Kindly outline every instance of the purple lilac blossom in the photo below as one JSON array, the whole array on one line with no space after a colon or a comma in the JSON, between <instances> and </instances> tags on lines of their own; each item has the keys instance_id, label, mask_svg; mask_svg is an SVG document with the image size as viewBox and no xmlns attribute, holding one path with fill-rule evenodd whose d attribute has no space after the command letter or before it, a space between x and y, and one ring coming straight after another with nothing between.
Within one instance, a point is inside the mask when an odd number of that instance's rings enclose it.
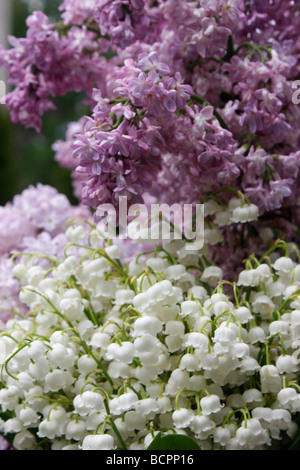
<instances>
[{"instance_id":1,"label":"purple lilac blossom","mask_svg":"<svg viewBox=\"0 0 300 470\"><path fill-rule=\"evenodd\" d=\"M204 0L200 3L192 1L179 2L174 0L117 0L64 0L60 6L61 20L55 25L42 12L35 12L27 19L28 31L25 39L10 38L12 49L0 51L0 61L7 69L14 89L6 99L14 121L40 128L43 114L53 107L53 98L70 90L85 92L91 104L90 114L69 126L65 142L56 142L53 147L59 164L71 170L75 194L84 205L96 209L100 204L110 202L117 206L120 196L126 195L131 203L143 201L144 193L149 192L163 202L200 202L227 187L241 192L258 207L261 221L281 228L283 219L294 225L299 224L299 178L300 108L292 103L292 83L299 75L300 40L299 35L300 11L295 2L291 0L263 2L256 0ZM231 229L224 230L224 235L230 237ZM230 194L225 194L223 200L228 201Z\"/></svg>"}]
</instances>

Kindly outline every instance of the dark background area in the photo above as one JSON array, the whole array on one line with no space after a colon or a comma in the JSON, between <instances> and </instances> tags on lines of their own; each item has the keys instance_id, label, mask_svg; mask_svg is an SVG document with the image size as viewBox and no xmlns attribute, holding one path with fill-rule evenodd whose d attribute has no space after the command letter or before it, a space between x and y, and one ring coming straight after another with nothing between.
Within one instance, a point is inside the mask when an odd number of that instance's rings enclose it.
<instances>
[{"instance_id":1,"label":"dark background area","mask_svg":"<svg viewBox=\"0 0 300 470\"><path fill-rule=\"evenodd\" d=\"M4 205L13 198L14 194L18 194L30 185L39 183L48 184L56 188L60 192L67 195L72 203L77 202L73 195L70 171L66 169L62 169L54 159L54 153L51 147L55 141L60 139L64 140L68 122L76 120L85 113L84 107L81 103L82 97L75 94L70 93L65 96L57 98L55 102L57 107L56 111L50 111L44 115L42 132L38 133L32 129L27 129L11 122L8 110L4 106L0 106L0 205ZM17 37L24 37L26 33L26 19L30 12L28 5L24 0L11 0L13 4L13 22L11 34ZM58 7L63 0L45 0L43 11L54 19L58 17Z\"/></svg>"}]
</instances>

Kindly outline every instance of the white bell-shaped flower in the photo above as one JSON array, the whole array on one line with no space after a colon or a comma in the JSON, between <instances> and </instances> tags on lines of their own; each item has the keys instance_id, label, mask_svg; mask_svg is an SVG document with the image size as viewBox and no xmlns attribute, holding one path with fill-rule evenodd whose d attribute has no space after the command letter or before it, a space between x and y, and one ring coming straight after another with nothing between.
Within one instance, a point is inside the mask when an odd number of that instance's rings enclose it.
<instances>
[{"instance_id":1,"label":"white bell-shaped flower","mask_svg":"<svg viewBox=\"0 0 300 470\"><path fill-rule=\"evenodd\" d=\"M169 397L163 396L165 397L159 397L157 400L157 404L159 408L159 412L162 414L164 414L172 411L173 407L172 403Z\"/></svg>"},{"instance_id":2,"label":"white bell-shaped flower","mask_svg":"<svg viewBox=\"0 0 300 470\"><path fill-rule=\"evenodd\" d=\"M48 352L47 356L51 363L54 367L58 367L62 369L68 369L72 367L75 363L76 359L76 355L72 349L70 348L66 348L63 344L57 343L56 342Z\"/></svg>"},{"instance_id":3,"label":"white bell-shaped flower","mask_svg":"<svg viewBox=\"0 0 300 470\"><path fill-rule=\"evenodd\" d=\"M207 300L209 296L205 288L202 286L194 285L196 286L192 286L188 291L188 294L192 296L193 298L198 300L202 302L203 301Z\"/></svg>"},{"instance_id":4,"label":"white bell-shaped flower","mask_svg":"<svg viewBox=\"0 0 300 470\"><path fill-rule=\"evenodd\" d=\"M113 436L106 434L102 434L104 435L90 435L85 437L83 441L81 449L84 451L90 451L107 450L111 450L115 449L115 445Z\"/></svg>"},{"instance_id":5,"label":"white bell-shaped flower","mask_svg":"<svg viewBox=\"0 0 300 470\"><path fill-rule=\"evenodd\" d=\"M132 301L134 297L134 293L132 290L126 289L120 289L116 291L115 300L115 305L121 306L127 304L131 304Z\"/></svg>"},{"instance_id":6,"label":"white bell-shaped flower","mask_svg":"<svg viewBox=\"0 0 300 470\"><path fill-rule=\"evenodd\" d=\"M66 234L67 238L72 242L75 243L79 243L85 239L88 235L88 233L83 226L79 225L75 225L77 226L71 226L67 229Z\"/></svg>"},{"instance_id":7,"label":"white bell-shaped flower","mask_svg":"<svg viewBox=\"0 0 300 470\"><path fill-rule=\"evenodd\" d=\"M248 409L254 408L258 406L262 403L263 397L263 395L261 391L255 388L251 388L247 390L242 394L243 400L243 404L247 406Z\"/></svg>"},{"instance_id":8,"label":"white bell-shaped flower","mask_svg":"<svg viewBox=\"0 0 300 470\"><path fill-rule=\"evenodd\" d=\"M135 430L144 430L146 425L147 417L139 413L138 414L135 410L131 410L126 413L125 412L124 420L127 430L131 432Z\"/></svg>"},{"instance_id":9,"label":"white bell-shaped flower","mask_svg":"<svg viewBox=\"0 0 300 470\"><path fill-rule=\"evenodd\" d=\"M12 418L11 418L5 421L3 427L4 434L15 434L21 431L22 430L24 425L22 421L16 417Z\"/></svg>"},{"instance_id":10,"label":"white bell-shaped flower","mask_svg":"<svg viewBox=\"0 0 300 470\"><path fill-rule=\"evenodd\" d=\"M231 351L234 357L236 357L240 359L249 357L250 355L250 349L249 345L245 343L240 341L241 342L234 342L231 347Z\"/></svg>"},{"instance_id":11,"label":"white bell-shaped flower","mask_svg":"<svg viewBox=\"0 0 300 470\"><path fill-rule=\"evenodd\" d=\"M260 370L260 366L257 360L253 357L247 357L240 360L240 371L246 375L248 376L250 375L254 375L254 373Z\"/></svg>"},{"instance_id":12,"label":"white bell-shaped flower","mask_svg":"<svg viewBox=\"0 0 300 470\"><path fill-rule=\"evenodd\" d=\"M100 348L106 350L110 343L111 338L109 334L102 332L101 329L97 331L93 334L91 338L88 342L89 345L96 349Z\"/></svg>"},{"instance_id":13,"label":"white bell-shaped flower","mask_svg":"<svg viewBox=\"0 0 300 470\"><path fill-rule=\"evenodd\" d=\"M48 373L45 377L44 388L46 393L50 391L55 392L65 388L72 384L75 380L73 376L70 372L58 369L54 369L53 371L48 372Z\"/></svg>"},{"instance_id":14,"label":"white bell-shaped flower","mask_svg":"<svg viewBox=\"0 0 300 470\"><path fill-rule=\"evenodd\" d=\"M39 417L34 409L27 405L25 405L21 404L16 407L15 412L18 419L22 422L25 427L33 427L38 424L39 420Z\"/></svg>"},{"instance_id":15,"label":"white bell-shaped flower","mask_svg":"<svg viewBox=\"0 0 300 470\"><path fill-rule=\"evenodd\" d=\"M215 331L213 339L214 342L226 345L231 344L235 341L237 337L235 331L234 333L233 329L228 326L227 327L224 321Z\"/></svg>"},{"instance_id":16,"label":"white bell-shaped flower","mask_svg":"<svg viewBox=\"0 0 300 470\"><path fill-rule=\"evenodd\" d=\"M145 415L145 416L154 414L155 415L159 410L159 405L158 405L156 400L152 398L145 398L136 402L136 409L137 413L139 413Z\"/></svg>"},{"instance_id":17,"label":"white bell-shaped flower","mask_svg":"<svg viewBox=\"0 0 300 470\"><path fill-rule=\"evenodd\" d=\"M254 408L251 413L253 418L256 418L261 422L266 425L272 422L273 418L273 412L272 408L267 407L263 407L259 406L259 407Z\"/></svg>"},{"instance_id":18,"label":"white bell-shaped flower","mask_svg":"<svg viewBox=\"0 0 300 470\"><path fill-rule=\"evenodd\" d=\"M136 393L130 391L121 395L118 398L118 405L121 412L127 411L135 407L137 407L136 406L138 402L138 397L136 394Z\"/></svg>"},{"instance_id":19,"label":"white bell-shaped flower","mask_svg":"<svg viewBox=\"0 0 300 470\"><path fill-rule=\"evenodd\" d=\"M116 360L130 364L132 361L135 355L135 348L134 344L129 341L125 341L120 344L116 343L111 343L107 348L106 359L109 360Z\"/></svg>"},{"instance_id":20,"label":"white bell-shaped flower","mask_svg":"<svg viewBox=\"0 0 300 470\"><path fill-rule=\"evenodd\" d=\"M291 373L296 372L299 370L299 366L295 361L293 356L287 354L279 356L276 360L276 366L280 374L287 374Z\"/></svg>"},{"instance_id":21,"label":"white bell-shaped flower","mask_svg":"<svg viewBox=\"0 0 300 470\"><path fill-rule=\"evenodd\" d=\"M242 206L234 208L232 212L231 219L234 223L244 223L254 221L258 219L259 211L257 206L253 204L244 204L243 208Z\"/></svg>"},{"instance_id":22,"label":"white bell-shaped flower","mask_svg":"<svg viewBox=\"0 0 300 470\"><path fill-rule=\"evenodd\" d=\"M17 450L34 450L36 446L36 442L35 438L31 432L25 429L24 429L19 432L19 433L15 434L13 441L13 448Z\"/></svg>"},{"instance_id":23,"label":"white bell-shaped flower","mask_svg":"<svg viewBox=\"0 0 300 470\"><path fill-rule=\"evenodd\" d=\"M224 447L225 446L228 444L231 438L231 434L229 429L227 427L219 426L215 428L213 434L213 439L215 443L220 445Z\"/></svg>"},{"instance_id":24,"label":"white bell-shaped flower","mask_svg":"<svg viewBox=\"0 0 300 470\"><path fill-rule=\"evenodd\" d=\"M69 440L81 441L84 437L86 434L86 424L84 421L80 421L76 419L73 419L68 422L66 427L65 434L66 439Z\"/></svg>"},{"instance_id":25,"label":"white bell-shaped flower","mask_svg":"<svg viewBox=\"0 0 300 470\"><path fill-rule=\"evenodd\" d=\"M194 418L195 414L194 411L186 408L179 408L181 409L177 409L173 412L172 417L174 424L176 428L187 428L191 423Z\"/></svg>"},{"instance_id":26,"label":"white bell-shaped flower","mask_svg":"<svg viewBox=\"0 0 300 470\"><path fill-rule=\"evenodd\" d=\"M234 306L233 305L231 302L227 301L220 300L220 301L215 302L213 306L213 312L216 317L222 316L224 313L228 312L228 314L232 311L233 311Z\"/></svg>"},{"instance_id":27,"label":"white bell-shaped flower","mask_svg":"<svg viewBox=\"0 0 300 470\"><path fill-rule=\"evenodd\" d=\"M14 265L13 270L13 274L15 278L21 281L22 280L26 279L27 269L26 265L21 263Z\"/></svg>"},{"instance_id":28,"label":"white bell-shaped flower","mask_svg":"<svg viewBox=\"0 0 300 470\"><path fill-rule=\"evenodd\" d=\"M221 206L213 199L210 199L204 203L204 216L213 215L216 213L221 210ZM197 114L195 121L197 122L198 116Z\"/></svg>"},{"instance_id":29,"label":"white bell-shaped flower","mask_svg":"<svg viewBox=\"0 0 300 470\"><path fill-rule=\"evenodd\" d=\"M162 281L157 283L150 287L147 292L147 296L155 301L160 302L164 301L167 297L172 295L173 293L173 287L170 281L168 280L164 280Z\"/></svg>"},{"instance_id":30,"label":"white bell-shaped flower","mask_svg":"<svg viewBox=\"0 0 300 470\"><path fill-rule=\"evenodd\" d=\"M273 409L272 412L272 418L271 425L273 425L273 427L276 427L281 430L286 430L289 428L292 418L291 414L288 410L282 409Z\"/></svg>"},{"instance_id":31,"label":"white bell-shaped flower","mask_svg":"<svg viewBox=\"0 0 300 470\"><path fill-rule=\"evenodd\" d=\"M41 438L47 438L51 440L60 435L60 433L58 429L57 424L55 420L51 420L45 419L40 422L38 429L37 435Z\"/></svg>"},{"instance_id":32,"label":"white bell-shaped flower","mask_svg":"<svg viewBox=\"0 0 300 470\"><path fill-rule=\"evenodd\" d=\"M73 321L78 320L83 314L85 308L80 295L79 291L76 289L70 289L64 294L64 298L60 301L59 308L62 313L69 319L67 320Z\"/></svg>"},{"instance_id":33,"label":"white bell-shaped flower","mask_svg":"<svg viewBox=\"0 0 300 470\"><path fill-rule=\"evenodd\" d=\"M8 410L14 410L17 405L18 405L19 400L20 392L19 388L13 385L12 385L7 388L2 388L0 391L0 403L2 411L4 412Z\"/></svg>"},{"instance_id":34,"label":"white bell-shaped flower","mask_svg":"<svg viewBox=\"0 0 300 470\"><path fill-rule=\"evenodd\" d=\"M186 273L186 268L184 265L180 264L178 264L170 266L164 270L164 275L166 278L167 279L173 281L179 281Z\"/></svg>"},{"instance_id":35,"label":"white bell-shaped flower","mask_svg":"<svg viewBox=\"0 0 300 470\"><path fill-rule=\"evenodd\" d=\"M250 344L254 344L258 342L264 343L262 342L264 342L266 338L266 334L263 328L259 326L255 326L249 329L248 338Z\"/></svg>"},{"instance_id":36,"label":"white bell-shaped flower","mask_svg":"<svg viewBox=\"0 0 300 470\"><path fill-rule=\"evenodd\" d=\"M130 365L124 362L116 361L110 361L108 367L107 371L110 377L114 379L121 378L125 379L131 376L132 376Z\"/></svg>"},{"instance_id":37,"label":"white bell-shaped flower","mask_svg":"<svg viewBox=\"0 0 300 470\"><path fill-rule=\"evenodd\" d=\"M34 361L39 359L46 353L47 349L47 348L43 342L39 340L37 340L30 343L30 347L28 349L28 356Z\"/></svg>"},{"instance_id":38,"label":"white bell-shaped flower","mask_svg":"<svg viewBox=\"0 0 300 470\"><path fill-rule=\"evenodd\" d=\"M203 351L208 352L209 346L209 341L208 337L204 334L202 333L192 332L186 334L183 339L183 344L187 347L191 346L196 349L203 352Z\"/></svg>"},{"instance_id":39,"label":"white bell-shaped flower","mask_svg":"<svg viewBox=\"0 0 300 470\"><path fill-rule=\"evenodd\" d=\"M204 233L204 239L208 245L212 245L213 246L224 241L224 237L218 226L213 227L209 228L205 228Z\"/></svg>"},{"instance_id":40,"label":"white bell-shaped flower","mask_svg":"<svg viewBox=\"0 0 300 470\"><path fill-rule=\"evenodd\" d=\"M263 319L271 319L272 317L272 313L275 307L275 305L273 301L268 296L261 293L258 293L253 300L252 303L253 312L258 313L262 316Z\"/></svg>"},{"instance_id":41,"label":"white bell-shaped flower","mask_svg":"<svg viewBox=\"0 0 300 470\"><path fill-rule=\"evenodd\" d=\"M159 333L160 333L163 327L163 323L158 318L150 316L146 316L139 318L134 322L133 327L134 328L133 335L134 337L141 336L147 333L151 334L151 335L155 336Z\"/></svg>"},{"instance_id":42,"label":"white bell-shaped flower","mask_svg":"<svg viewBox=\"0 0 300 470\"><path fill-rule=\"evenodd\" d=\"M256 268L256 272L259 273L261 280L261 282L265 282L269 280L272 276L272 273L269 265L264 263L262 264L261 264Z\"/></svg>"},{"instance_id":43,"label":"white bell-shaped flower","mask_svg":"<svg viewBox=\"0 0 300 470\"><path fill-rule=\"evenodd\" d=\"M213 395L206 396L200 399L200 405L202 412L203 415L208 416L212 414L216 413L220 411L224 405L222 403L221 405L220 397L212 394Z\"/></svg>"},{"instance_id":44,"label":"white bell-shaped flower","mask_svg":"<svg viewBox=\"0 0 300 470\"><path fill-rule=\"evenodd\" d=\"M158 343L158 339L157 338L150 334L144 334L143 336L139 337L134 341L133 345L138 355L149 352L152 352L155 347Z\"/></svg>"},{"instance_id":45,"label":"white bell-shaped flower","mask_svg":"<svg viewBox=\"0 0 300 470\"><path fill-rule=\"evenodd\" d=\"M85 355L80 356L77 361L77 365L78 371L82 374L87 374L94 370L96 370L98 365L97 364L96 360L91 356L87 354L83 354Z\"/></svg>"},{"instance_id":46,"label":"white bell-shaped flower","mask_svg":"<svg viewBox=\"0 0 300 470\"><path fill-rule=\"evenodd\" d=\"M227 226L232 224L231 216L231 212L226 210L222 210L224 211L220 211L215 215L214 222L217 226L222 227Z\"/></svg>"},{"instance_id":47,"label":"white bell-shaped flower","mask_svg":"<svg viewBox=\"0 0 300 470\"><path fill-rule=\"evenodd\" d=\"M295 263L291 258L284 256L279 258L273 263L273 267L279 276L290 276L294 267L295 267Z\"/></svg>"},{"instance_id":48,"label":"white bell-shaped flower","mask_svg":"<svg viewBox=\"0 0 300 470\"><path fill-rule=\"evenodd\" d=\"M37 380L44 380L46 376L50 371L50 364L48 360L44 357L42 356L41 358L33 363L30 364L28 368L29 373Z\"/></svg>"},{"instance_id":49,"label":"white bell-shaped flower","mask_svg":"<svg viewBox=\"0 0 300 470\"><path fill-rule=\"evenodd\" d=\"M261 389L262 393L277 393L281 390L282 384L282 380L279 374L277 367L271 364L269 365L265 365L261 367L260 372Z\"/></svg>"},{"instance_id":50,"label":"white bell-shaped flower","mask_svg":"<svg viewBox=\"0 0 300 470\"><path fill-rule=\"evenodd\" d=\"M242 324L246 324L250 320L254 317L253 316L249 308L245 306L241 306L235 309L234 310L234 315L236 319L237 320Z\"/></svg>"},{"instance_id":51,"label":"white bell-shaped flower","mask_svg":"<svg viewBox=\"0 0 300 470\"><path fill-rule=\"evenodd\" d=\"M181 369L177 368L172 371L170 377L168 381L168 384L172 384L176 385L177 390L184 389L188 389L189 385L190 376L187 372Z\"/></svg>"},{"instance_id":52,"label":"white bell-shaped flower","mask_svg":"<svg viewBox=\"0 0 300 470\"><path fill-rule=\"evenodd\" d=\"M244 270L240 272L238 279L237 285L239 286L254 287L258 286L261 282L261 277L259 272L255 269L247 269L249 270Z\"/></svg>"},{"instance_id":53,"label":"white bell-shaped flower","mask_svg":"<svg viewBox=\"0 0 300 470\"><path fill-rule=\"evenodd\" d=\"M200 313L200 309L199 304L195 301L190 300L186 300L181 303L181 307L180 316L184 318L191 315L199 315Z\"/></svg>"},{"instance_id":54,"label":"white bell-shaped flower","mask_svg":"<svg viewBox=\"0 0 300 470\"><path fill-rule=\"evenodd\" d=\"M199 366L199 359L197 356L197 354L184 354L180 361L179 367L186 370L190 372L193 372L197 370Z\"/></svg>"},{"instance_id":55,"label":"white bell-shaped flower","mask_svg":"<svg viewBox=\"0 0 300 470\"><path fill-rule=\"evenodd\" d=\"M211 287L212 286L222 279L223 273L222 269L216 266L210 266L206 268L205 268L201 276L201 280L208 283Z\"/></svg>"},{"instance_id":56,"label":"white bell-shaped flower","mask_svg":"<svg viewBox=\"0 0 300 470\"><path fill-rule=\"evenodd\" d=\"M165 326L165 331L164 331L166 335L176 336L182 339L185 333L185 327L183 322L181 321L168 321Z\"/></svg>"},{"instance_id":57,"label":"white bell-shaped flower","mask_svg":"<svg viewBox=\"0 0 300 470\"><path fill-rule=\"evenodd\" d=\"M90 391L86 391L81 394L76 395L73 401L75 411L81 416L86 416L92 412L101 412L104 408L104 403L102 395L98 392Z\"/></svg>"},{"instance_id":58,"label":"white bell-shaped flower","mask_svg":"<svg viewBox=\"0 0 300 470\"><path fill-rule=\"evenodd\" d=\"M287 387L280 390L277 396L277 398L281 406L286 409L289 410L293 411L294 407L295 404L299 404L300 400L300 395L295 389L291 387Z\"/></svg>"},{"instance_id":59,"label":"white bell-shaped flower","mask_svg":"<svg viewBox=\"0 0 300 470\"><path fill-rule=\"evenodd\" d=\"M33 266L28 269L26 274L27 282L33 286L37 286L41 280L45 277L45 270L43 269L39 266Z\"/></svg>"},{"instance_id":60,"label":"white bell-shaped flower","mask_svg":"<svg viewBox=\"0 0 300 470\"><path fill-rule=\"evenodd\" d=\"M211 419L207 416L201 415L197 415L195 416L194 416L192 421L189 426L189 427L195 434L196 435L202 438L208 437L213 432L216 427L216 423Z\"/></svg>"}]
</instances>

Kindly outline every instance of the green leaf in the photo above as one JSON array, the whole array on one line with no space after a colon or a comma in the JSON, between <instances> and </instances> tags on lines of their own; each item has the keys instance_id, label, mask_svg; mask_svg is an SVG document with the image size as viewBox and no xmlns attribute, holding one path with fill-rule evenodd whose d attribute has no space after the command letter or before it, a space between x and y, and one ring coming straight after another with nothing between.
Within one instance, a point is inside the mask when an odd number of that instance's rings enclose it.
<instances>
[{"instance_id":1,"label":"green leaf","mask_svg":"<svg viewBox=\"0 0 300 470\"><path fill-rule=\"evenodd\" d=\"M299 431L296 436L293 442L289 448L289 450L300 450L300 431Z\"/></svg>"},{"instance_id":2,"label":"green leaf","mask_svg":"<svg viewBox=\"0 0 300 470\"><path fill-rule=\"evenodd\" d=\"M151 443L147 449L148 450L159 450L159 446L161 442L162 438L162 434L163 433L159 432Z\"/></svg>"},{"instance_id":3,"label":"green leaf","mask_svg":"<svg viewBox=\"0 0 300 470\"><path fill-rule=\"evenodd\" d=\"M181 435L165 435L159 432L153 441L152 441L147 450L201 450L197 443L191 438L187 436Z\"/></svg>"}]
</instances>

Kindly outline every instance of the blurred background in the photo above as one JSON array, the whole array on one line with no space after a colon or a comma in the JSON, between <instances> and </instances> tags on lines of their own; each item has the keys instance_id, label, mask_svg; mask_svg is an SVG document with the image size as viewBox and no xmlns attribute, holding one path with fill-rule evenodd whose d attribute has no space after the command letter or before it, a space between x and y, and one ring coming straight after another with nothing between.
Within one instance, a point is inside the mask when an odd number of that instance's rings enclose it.
<instances>
[{"instance_id":1,"label":"blurred background","mask_svg":"<svg viewBox=\"0 0 300 470\"><path fill-rule=\"evenodd\" d=\"M60 97L54 101L58 110L48 112L43 119L43 127L41 133L37 134L35 130L24 128L11 122L9 114L5 106L0 106L0 205L4 205L13 198L14 194L19 194L31 184L44 183L57 188L59 192L66 194L72 203L77 203L73 196L70 174L68 170L60 168L58 164L54 159L54 153L51 147L56 140L64 139L67 123L76 120L86 112L81 102L83 97L70 93L64 97ZM23 38L26 34L26 18L33 10L42 10L56 21L58 14L58 7L63 0L0 0L0 43L8 47L7 40L7 34ZM0 69L0 79L6 81L5 71Z\"/></svg>"}]
</instances>

